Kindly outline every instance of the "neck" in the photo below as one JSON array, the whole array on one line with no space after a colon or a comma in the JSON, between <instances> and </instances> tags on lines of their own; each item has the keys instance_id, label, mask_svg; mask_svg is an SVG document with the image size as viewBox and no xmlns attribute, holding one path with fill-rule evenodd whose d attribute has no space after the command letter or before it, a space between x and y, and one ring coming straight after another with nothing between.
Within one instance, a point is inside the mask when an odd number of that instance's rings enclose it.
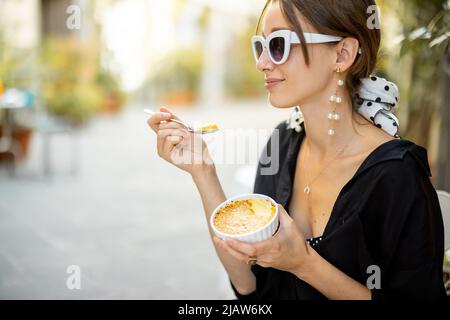
<instances>
[{"instance_id":1,"label":"neck","mask_svg":"<svg viewBox=\"0 0 450 320\"><path fill-rule=\"evenodd\" d=\"M343 98L343 102L337 105L336 110L340 117L338 121L328 120L328 114L333 111L334 106L328 99L334 93L330 91L330 95L326 95L322 98L313 102L307 103L300 106L304 119L304 123L306 135L310 150L310 154L315 158L320 159L329 158L335 156L337 150L344 147L353 136L357 133L354 127L353 113L351 103L347 98ZM327 131L331 128L335 130L335 134L330 136Z\"/></svg>"}]
</instances>

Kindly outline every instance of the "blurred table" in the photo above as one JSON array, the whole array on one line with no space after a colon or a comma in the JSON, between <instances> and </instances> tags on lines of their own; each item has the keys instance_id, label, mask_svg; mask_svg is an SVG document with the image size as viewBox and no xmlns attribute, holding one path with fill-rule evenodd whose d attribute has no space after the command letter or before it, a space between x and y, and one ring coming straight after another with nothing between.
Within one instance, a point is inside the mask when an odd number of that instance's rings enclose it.
<instances>
[{"instance_id":1,"label":"blurred table","mask_svg":"<svg viewBox=\"0 0 450 320\"><path fill-rule=\"evenodd\" d=\"M26 107L24 106L10 105L1 103L0 99L0 108L4 113L4 119L2 122L3 127L2 130L2 135L0 138L0 152L8 152L12 150L14 140L13 137L14 124L13 115L13 110L23 109Z\"/></svg>"},{"instance_id":2,"label":"blurred table","mask_svg":"<svg viewBox=\"0 0 450 320\"><path fill-rule=\"evenodd\" d=\"M16 144L14 140L14 120L13 113L18 110L22 110L28 107L28 98L25 92L15 89L10 89L5 91L3 95L0 96L0 111L3 112L4 116L2 123L2 135L0 138L0 153L9 153L13 156L12 167L14 169L14 163L17 156L18 149Z\"/></svg>"}]
</instances>

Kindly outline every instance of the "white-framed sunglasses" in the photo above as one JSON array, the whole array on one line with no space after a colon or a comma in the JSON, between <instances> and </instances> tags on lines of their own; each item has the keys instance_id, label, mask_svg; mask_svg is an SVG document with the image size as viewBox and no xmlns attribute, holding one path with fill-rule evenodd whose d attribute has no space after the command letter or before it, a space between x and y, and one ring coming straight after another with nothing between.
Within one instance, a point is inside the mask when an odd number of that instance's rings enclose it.
<instances>
[{"instance_id":1,"label":"white-framed sunglasses","mask_svg":"<svg viewBox=\"0 0 450 320\"><path fill-rule=\"evenodd\" d=\"M289 56L290 50L292 44L300 44L301 42L297 34L290 30L279 30L272 33L265 38L260 35L253 36L251 40L254 57L257 63L262 54L265 48L266 48L270 59L273 63L279 65L285 63ZM343 39L342 37L313 33L303 33L305 38L305 43L312 43L310 44L319 43L338 42Z\"/></svg>"}]
</instances>

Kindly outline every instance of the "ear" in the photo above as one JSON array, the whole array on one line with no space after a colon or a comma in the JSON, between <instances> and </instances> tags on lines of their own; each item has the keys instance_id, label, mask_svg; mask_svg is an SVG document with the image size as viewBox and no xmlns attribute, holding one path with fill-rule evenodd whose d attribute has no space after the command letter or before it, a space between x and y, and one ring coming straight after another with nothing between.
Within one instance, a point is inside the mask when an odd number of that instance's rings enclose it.
<instances>
[{"instance_id":1,"label":"ear","mask_svg":"<svg viewBox=\"0 0 450 320\"><path fill-rule=\"evenodd\" d=\"M337 53L336 63L340 68L343 72L350 68L353 64L355 60L358 53L359 47L359 42L356 38L349 37L342 39L336 48L336 55Z\"/></svg>"}]
</instances>

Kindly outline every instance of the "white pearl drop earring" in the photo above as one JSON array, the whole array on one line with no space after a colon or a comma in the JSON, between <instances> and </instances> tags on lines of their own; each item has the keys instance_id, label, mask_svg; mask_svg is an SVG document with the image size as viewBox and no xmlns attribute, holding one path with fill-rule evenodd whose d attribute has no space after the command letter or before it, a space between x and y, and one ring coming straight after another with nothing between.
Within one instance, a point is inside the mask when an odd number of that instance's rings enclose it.
<instances>
[{"instance_id":1,"label":"white pearl drop earring","mask_svg":"<svg viewBox=\"0 0 450 320\"><path fill-rule=\"evenodd\" d=\"M337 103L338 104L342 103L342 99L338 94L338 90L337 88L335 94L331 96L329 100L330 100L331 103L334 103L334 110L330 113L328 115L328 119L334 121L338 121L340 120L340 116L336 111L337 107ZM344 81L340 78L337 82L337 84L338 88L344 86ZM329 128L328 131L328 135L332 136L335 134L335 130L333 128ZM336 69L336 73L340 73L341 71L339 67Z\"/></svg>"}]
</instances>

